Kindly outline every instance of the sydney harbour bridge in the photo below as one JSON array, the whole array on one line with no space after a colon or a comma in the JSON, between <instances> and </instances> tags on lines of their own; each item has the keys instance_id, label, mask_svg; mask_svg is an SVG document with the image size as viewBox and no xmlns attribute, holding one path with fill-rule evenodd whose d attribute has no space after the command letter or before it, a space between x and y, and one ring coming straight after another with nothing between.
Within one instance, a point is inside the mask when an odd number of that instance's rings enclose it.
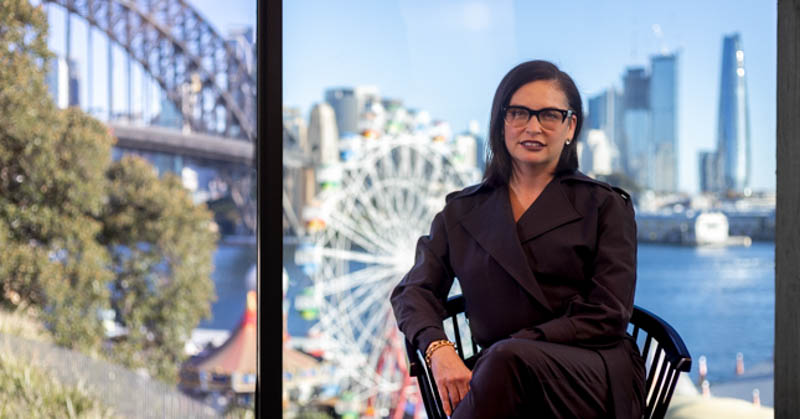
<instances>
[{"instance_id":1,"label":"sydney harbour bridge","mask_svg":"<svg viewBox=\"0 0 800 419\"><path fill-rule=\"evenodd\" d=\"M50 38L64 39L63 60L70 80L61 87L70 98L68 106L79 106L106 122L117 141L116 151L140 154L152 161L155 156L166 167L180 175L183 167L193 165L216 182L217 188L233 198L248 231L255 231L256 213L255 190L256 98L255 44L251 34L249 39L225 37L190 4L181 0L35 0L50 14L64 17L63 32L51 26ZM154 95L161 98L160 119L146 113ZM107 81L104 100L95 100L94 90ZM88 92L86 103L77 103L78 93L79 86L84 86ZM48 73L48 83L52 84L68 78ZM76 58L79 54L85 60L84 71L78 72ZM163 114L173 113L172 123L163 123ZM97 74L98 63L103 66L106 74ZM55 64L49 73L57 73L59 69ZM55 93L60 88L50 85ZM205 185L194 186L202 190Z\"/></svg>"}]
</instances>

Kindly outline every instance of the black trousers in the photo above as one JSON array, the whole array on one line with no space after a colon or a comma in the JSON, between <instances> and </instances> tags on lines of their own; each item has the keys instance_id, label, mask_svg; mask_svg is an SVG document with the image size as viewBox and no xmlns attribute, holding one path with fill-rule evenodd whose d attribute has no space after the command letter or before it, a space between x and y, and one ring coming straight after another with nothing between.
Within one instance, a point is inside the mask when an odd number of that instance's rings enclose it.
<instances>
[{"instance_id":1,"label":"black trousers","mask_svg":"<svg viewBox=\"0 0 800 419\"><path fill-rule=\"evenodd\" d=\"M478 418L578 418L585 419L610 417L612 404L605 363L599 354L594 350L534 340L511 338L497 342L480 354L475 364L468 394L459 404L451 417L455 419Z\"/></svg>"}]
</instances>

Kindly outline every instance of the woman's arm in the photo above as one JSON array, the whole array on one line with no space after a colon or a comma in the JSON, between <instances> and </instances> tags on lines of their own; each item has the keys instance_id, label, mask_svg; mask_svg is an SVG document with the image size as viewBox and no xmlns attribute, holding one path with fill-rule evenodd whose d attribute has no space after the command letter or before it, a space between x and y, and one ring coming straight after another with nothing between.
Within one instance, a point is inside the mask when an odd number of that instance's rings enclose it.
<instances>
[{"instance_id":1,"label":"woman's arm","mask_svg":"<svg viewBox=\"0 0 800 419\"><path fill-rule=\"evenodd\" d=\"M615 343L625 335L632 311L636 277L636 229L633 207L630 200L614 193L602 205L599 212L597 253L593 262L593 275L588 293L576 296L568 305L565 315L533 327L524 329L511 336L515 337L591 346L602 346Z\"/></svg>"},{"instance_id":2,"label":"woman's arm","mask_svg":"<svg viewBox=\"0 0 800 419\"><path fill-rule=\"evenodd\" d=\"M391 301L399 328L412 343L424 353L431 343L438 340L448 340L441 323L446 315L445 302L454 278L454 274L449 262L447 235L442 213L436 215L432 224L430 234L419 238L416 249L415 264L393 291L391 297ZM471 373L455 351L452 346L445 345L432 352L429 365L436 380L436 386L442 400L445 414L449 416L468 392Z\"/></svg>"},{"instance_id":3,"label":"woman's arm","mask_svg":"<svg viewBox=\"0 0 800 419\"><path fill-rule=\"evenodd\" d=\"M449 261L449 252L446 229L442 211L434 217L429 235L420 237L417 244L414 265L392 292L390 297L398 327L412 343L424 353L429 344L434 341L447 338L442 325L442 320L446 316L445 303L454 278L454 274Z\"/></svg>"}]
</instances>

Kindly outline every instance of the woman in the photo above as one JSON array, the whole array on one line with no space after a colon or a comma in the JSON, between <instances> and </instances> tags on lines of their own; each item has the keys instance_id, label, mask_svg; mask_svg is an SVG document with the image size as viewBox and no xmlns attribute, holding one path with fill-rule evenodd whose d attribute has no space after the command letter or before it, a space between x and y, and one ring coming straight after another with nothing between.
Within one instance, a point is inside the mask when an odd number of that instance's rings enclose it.
<instances>
[{"instance_id":1,"label":"woman","mask_svg":"<svg viewBox=\"0 0 800 419\"><path fill-rule=\"evenodd\" d=\"M494 96L490 124L490 158L482 183L448 195L444 209L433 219L430 234L419 239L414 265L390 296L399 328L425 355L435 376L446 414L456 418L565 417L640 417L643 404L644 363L626 329L632 312L636 275L636 229L632 204L626 192L590 178L577 171L576 141L583 121L581 98L572 78L547 61L530 61L517 66L503 78ZM471 371L460 359L443 331L444 303L455 277L460 281L473 338L483 349Z\"/></svg>"}]
</instances>

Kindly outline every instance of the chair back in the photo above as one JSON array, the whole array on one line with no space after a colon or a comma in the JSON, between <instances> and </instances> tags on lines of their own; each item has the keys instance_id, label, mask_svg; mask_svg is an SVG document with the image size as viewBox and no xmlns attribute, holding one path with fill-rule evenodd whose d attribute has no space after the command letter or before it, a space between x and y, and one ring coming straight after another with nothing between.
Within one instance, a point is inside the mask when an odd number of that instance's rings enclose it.
<instances>
[{"instance_id":1,"label":"chair back","mask_svg":"<svg viewBox=\"0 0 800 419\"><path fill-rule=\"evenodd\" d=\"M681 372L689 372L691 368L691 358L689 352L679 334L665 321L651 312L635 305L630 324L632 328L631 335L637 342L647 366L645 391L645 407L642 414L646 418L664 418Z\"/></svg>"},{"instance_id":2,"label":"chair back","mask_svg":"<svg viewBox=\"0 0 800 419\"><path fill-rule=\"evenodd\" d=\"M636 341L646 362L646 369L645 405L643 411L643 418L664 418L681 372L689 372L691 367L691 357L680 336L667 322L654 314L635 305L630 323L629 332ZM435 419L446 419L432 373L424 361L424 354L405 339L406 349L409 360L409 374L413 377L417 377L423 401L428 418ZM480 347L469 337L465 337L469 332L465 309L465 300L462 294L449 298L446 305L447 315L445 319L445 330L451 329L458 354L470 368ZM465 347L464 342L467 338L470 342L470 347ZM465 359L465 348L472 350Z\"/></svg>"}]
</instances>

